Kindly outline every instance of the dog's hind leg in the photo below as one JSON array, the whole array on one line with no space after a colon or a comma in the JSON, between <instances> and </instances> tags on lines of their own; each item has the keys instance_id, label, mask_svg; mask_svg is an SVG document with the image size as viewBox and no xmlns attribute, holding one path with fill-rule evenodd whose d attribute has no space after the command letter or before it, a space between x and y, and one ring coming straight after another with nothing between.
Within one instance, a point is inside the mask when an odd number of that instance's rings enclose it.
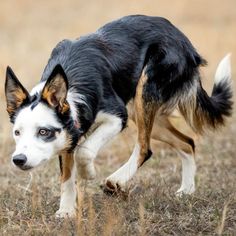
<instances>
[{"instance_id":1,"label":"dog's hind leg","mask_svg":"<svg viewBox=\"0 0 236 236\"><path fill-rule=\"evenodd\" d=\"M59 157L61 172L61 192L60 207L58 211L56 213L56 217L61 218L68 217L72 217L76 216L76 198L77 194L76 185L76 169L74 164L74 160L73 153L68 153L64 152L66 153L62 153Z\"/></svg>"},{"instance_id":2,"label":"dog's hind leg","mask_svg":"<svg viewBox=\"0 0 236 236\"><path fill-rule=\"evenodd\" d=\"M109 193L114 193L120 189L122 190L125 186L126 182L130 180L134 175L139 167L152 155L150 148L150 138L153 124L157 107L156 102L149 97L144 94L144 88L147 80L147 76L143 76L139 81L134 102L135 110L135 118L138 129L138 137L133 151L129 160L121 167L115 172L106 179L104 188L104 192Z\"/></svg>"},{"instance_id":3,"label":"dog's hind leg","mask_svg":"<svg viewBox=\"0 0 236 236\"><path fill-rule=\"evenodd\" d=\"M194 155L195 153L195 147L193 139L183 134L174 127L166 116L160 116L162 117L157 117L157 127L156 127L158 132L155 132L152 136L153 139L161 141L166 143L173 147L181 157L182 165L182 180L181 187L177 190L176 194L181 195L182 193L189 194L193 193L195 190L195 182L194 178L195 178L196 167Z\"/></svg>"}]
</instances>

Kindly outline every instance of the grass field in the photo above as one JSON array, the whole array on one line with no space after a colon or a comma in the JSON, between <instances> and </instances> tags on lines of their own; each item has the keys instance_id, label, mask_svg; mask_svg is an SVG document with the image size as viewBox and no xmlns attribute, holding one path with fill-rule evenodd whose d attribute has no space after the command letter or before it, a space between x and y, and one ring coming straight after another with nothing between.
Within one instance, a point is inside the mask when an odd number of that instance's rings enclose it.
<instances>
[{"instance_id":1,"label":"grass field","mask_svg":"<svg viewBox=\"0 0 236 236\"><path fill-rule=\"evenodd\" d=\"M226 128L202 138L196 136L197 152L196 160L198 169L196 179L197 189L194 195L177 198L174 194L180 184L181 163L175 152L159 143L152 143L154 153L153 158L143 166L135 177L130 183L130 192L127 199L106 197L98 187L101 181L120 166L128 157L131 153L135 138L135 130L132 125L100 152L96 162L96 166L98 175L95 181L78 181L79 198L78 219L74 220L56 220L54 214L59 206L60 187L59 182L59 166L56 159L34 171L31 178L30 174L17 171L11 166L10 157L14 149L14 144L11 134L11 127L5 109L4 87L5 67L10 64L25 86L30 89L40 78L43 69L47 62L50 52L57 42L65 38L74 38L93 31L106 22L125 15L138 13L163 16L169 19L187 35L201 54L208 60L209 66L202 69L204 87L209 93L212 87L214 73L218 62L227 52L232 52L232 69L233 79L236 75L236 0L230 0L190 0L169 0L111 1L107 0L95 1L81 1L77 0L57 1L4 0L0 2L0 148L0 235L218 235L236 235L236 113L230 118ZM191 132L181 119L175 119L173 123L187 133Z\"/></svg>"}]
</instances>

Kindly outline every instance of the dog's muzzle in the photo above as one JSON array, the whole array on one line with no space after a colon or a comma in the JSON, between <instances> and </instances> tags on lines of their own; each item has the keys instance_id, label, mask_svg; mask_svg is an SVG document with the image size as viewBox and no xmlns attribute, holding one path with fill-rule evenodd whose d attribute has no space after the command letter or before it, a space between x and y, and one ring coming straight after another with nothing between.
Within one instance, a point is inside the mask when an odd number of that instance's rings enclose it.
<instances>
[{"instance_id":1,"label":"dog's muzzle","mask_svg":"<svg viewBox=\"0 0 236 236\"><path fill-rule=\"evenodd\" d=\"M14 164L18 167L23 170L27 170L32 168L30 167L25 165L27 161L27 157L23 154L19 154L14 156L13 156L12 160Z\"/></svg>"}]
</instances>

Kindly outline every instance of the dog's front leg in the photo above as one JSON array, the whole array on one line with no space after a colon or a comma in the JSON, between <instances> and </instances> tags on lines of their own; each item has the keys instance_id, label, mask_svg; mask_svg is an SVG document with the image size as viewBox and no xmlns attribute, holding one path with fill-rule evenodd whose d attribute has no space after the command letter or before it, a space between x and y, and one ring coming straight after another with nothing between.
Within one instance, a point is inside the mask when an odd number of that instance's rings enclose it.
<instances>
[{"instance_id":1,"label":"dog's front leg","mask_svg":"<svg viewBox=\"0 0 236 236\"><path fill-rule=\"evenodd\" d=\"M61 218L68 217L72 217L76 216L76 198L77 194L76 185L76 168L74 164L74 157L72 152L70 153L62 153L59 157L60 161L61 173L61 192L60 207L58 211L56 213L56 217Z\"/></svg>"},{"instance_id":2,"label":"dog's front leg","mask_svg":"<svg viewBox=\"0 0 236 236\"><path fill-rule=\"evenodd\" d=\"M138 168L142 166L144 162L150 158L152 154L150 144L151 133L157 108L158 107L155 101L149 97L149 94L147 93L148 89L153 89L147 86L150 86L147 82L147 77L143 76L140 80L137 87L134 101L135 111L135 120L138 130L138 136L136 144L130 157L128 161L115 172L108 177L105 181L105 185L103 187L105 193L112 194L126 191L126 184L135 174Z\"/></svg>"},{"instance_id":3,"label":"dog's front leg","mask_svg":"<svg viewBox=\"0 0 236 236\"><path fill-rule=\"evenodd\" d=\"M93 130L92 130L90 134L82 144L80 144L76 152L75 159L77 167L78 173L82 178L87 179L93 179L96 174L94 166L94 161L100 149L109 141L122 130L122 119L115 115L110 114L101 112L97 116L95 123L95 127L97 123L99 125Z\"/></svg>"}]
</instances>

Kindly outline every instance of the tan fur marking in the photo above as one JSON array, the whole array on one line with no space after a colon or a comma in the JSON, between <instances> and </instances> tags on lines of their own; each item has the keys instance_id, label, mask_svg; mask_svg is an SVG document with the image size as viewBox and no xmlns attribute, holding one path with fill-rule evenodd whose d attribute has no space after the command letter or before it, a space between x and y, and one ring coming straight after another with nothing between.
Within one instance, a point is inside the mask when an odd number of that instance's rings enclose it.
<instances>
[{"instance_id":1,"label":"tan fur marking","mask_svg":"<svg viewBox=\"0 0 236 236\"><path fill-rule=\"evenodd\" d=\"M189 98L179 102L178 107L180 112L184 117L186 121L195 132L203 132L201 131L203 124L204 120L203 122L201 115L197 114L198 111L199 113L198 109L196 109L197 104L196 103L196 93L193 93L188 97Z\"/></svg>"},{"instance_id":2,"label":"tan fur marking","mask_svg":"<svg viewBox=\"0 0 236 236\"><path fill-rule=\"evenodd\" d=\"M160 115L156 117L155 128L156 132L151 136L152 139L166 143L171 146L188 154L192 154L194 156L195 151L193 147L194 146L194 142L192 138L182 133L173 126L169 120L168 115ZM145 125L144 121L149 119L149 127L152 127L151 122L153 122L151 118L155 116L155 112L157 108L152 104L151 106L146 105L146 112L144 113L142 102L142 94L143 86L146 80L143 76L138 85L136 93L135 104L128 104L129 112L129 118L135 122L137 126L139 125L138 129L140 133L139 136L139 141L141 145L142 153L144 153L150 146L149 137L145 137L145 132L143 132ZM141 154L140 161L139 163L141 164L143 159L144 154ZM148 115L148 110L151 110L151 115ZM152 107L154 107L153 111L147 107ZM140 116L145 118L145 119L140 119L139 117ZM151 134L151 131L148 131L149 135ZM138 117L140 120L137 122Z\"/></svg>"},{"instance_id":3,"label":"tan fur marking","mask_svg":"<svg viewBox=\"0 0 236 236\"><path fill-rule=\"evenodd\" d=\"M61 182L63 183L67 181L71 176L71 172L74 164L73 153L69 152L71 153L64 152L66 153L62 153L62 169Z\"/></svg>"},{"instance_id":4,"label":"tan fur marking","mask_svg":"<svg viewBox=\"0 0 236 236\"><path fill-rule=\"evenodd\" d=\"M187 136L176 129L171 123L168 118L169 117L162 115L164 116L158 116L155 128L157 131L152 136L153 139L158 140L164 142L177 149L177 150L181 150L186 153L190 154L194 154L194 150L192 146L194 143L193 139ZM192 145L189 143L192 142Z\"/></svg>"},{"instance_id":5,"label":"tan fur marking","mask_svg":"<svg viewBox=\"0 0 236 236\"><path fill-rule=\"evenodd\" d=\"M27 97L25 93L20 88L16 88L12 94L8 95L8 96L11 96L11 98L9 97L9 100L7 100L7 112L10 114L14 113L17 108L20 107L23 102ZM12 102L13 100L14 102L14 103Z\"/></svg>"},{"instance_id":6,"label":"tan fur marking","mask_svg":"<svg viewBox=\"0 0 236 236\"><path fill-rule=\"evenodd\" d=\"M126 108L127 106L128 115L129 119L133 121L135 124L135 112L134 103L132 99L127 105Z\"/></svg>"},{"instance_id":7,"label":"tan fur marking","mask_svg":"<svg viewBox=\"0 0 236 236\"><path fill-rule=\"evenodd\" d=\"M48 87L45 87L42 94L42 98L46 100L47 100L47 101L51 107L52 105L53 107L53 104L51 100L51 97L52 91L49 91Z\"/></svg>"},{"instance_id":8,"label":"tan fur marking","mask_svg":"<svg viewBox=\"0 0 236 236\"><path fill-rule=\"evenodd\" d=\"M19 89L16 89L14 94L17 99L18 104L20 102L21 102L26 99L26 95L22 90L18 88Z\"/></svg>"},{"instance_id":9,"label":"tan fur marking","mask_svg":"<svg viewBox=\"0 0 236 236\"><path fill-rule=\"evenodd\" d=\"M66 99L67 92L66 85L60 75L57 75L43 90L42 94L42 98L46 100L50 106L54 107L58 105L59 105L60 111L63 114L69 110L69 105Z\"/></svg>"},{"instance_id":10,"label":"tan fur marking","mask_svg":"<svg viewBox=\"0 0 236 236\"><path fill-rule=\"evenodd\" d=\"M62 114L66 113L69 109L69 105L67 101L65 101L61 106L61 112Z\"/></svg>"},{"instance_id":11,"label":"tan fur marking","mask_svg":"<svg viewBox=\"0 0 236 236\"><path fill-rule=\"evenodd\" d=\"M153 124L156 111L156 106L154 101L152 102L145 102L143 99L143 87L145 84L147 80L147 76L142 76L139 82L136 90L136 94L134 103L135 107L135 116L136 122L138 129L138 142L140 146L140 154L138 162L138 166L141 166L145 160L146 157L150 148L150 138Z\"/></svg>"},{"instance_id":12,"label":"tan fur marking","mask_svg":"<svg viewBox=\"0 0 236 236\"><path fill-rule=\"evenodd\" d=\"M65 147L62 151L62 153L66 152L64 153L68 152L68 151L71 147L72 142L72 138L67 132L66 135L66 142Z\"/></svg>"},{"instance_id":13,"label":"tan fur marking","mask_svg":"<svg viewBox=\"0 0 236 236\"><path fill-rule=\"evenodd\" d=\"M7 112L10 114L14 113L15 109L14 107L10 106L7 107Z\"/></svg>"},{"instance_id":14,"label":"tan fur marking","mask_svg":"<svg viewBox=\"0 0 236 236\"><path fill-rule=\"evenodd\" d=\"M136 91L136 96L134 101L135 113L135 122L138 128L138 142L140 146L140 154L138 164L138 166L141 166L145 160L147 154L150 147L150 139L156 111L157 111L157 106L154 101L147 102L143 100L143 87L147 80L147 76L142 76L138 84ZM157 116L157 128L159 132L154 136L154 139L164 142L177 149L189 154L194 154L194 143L193 139L185 135L176 129L170 122L167 115Z\"/></svg>"}]
</instances>

